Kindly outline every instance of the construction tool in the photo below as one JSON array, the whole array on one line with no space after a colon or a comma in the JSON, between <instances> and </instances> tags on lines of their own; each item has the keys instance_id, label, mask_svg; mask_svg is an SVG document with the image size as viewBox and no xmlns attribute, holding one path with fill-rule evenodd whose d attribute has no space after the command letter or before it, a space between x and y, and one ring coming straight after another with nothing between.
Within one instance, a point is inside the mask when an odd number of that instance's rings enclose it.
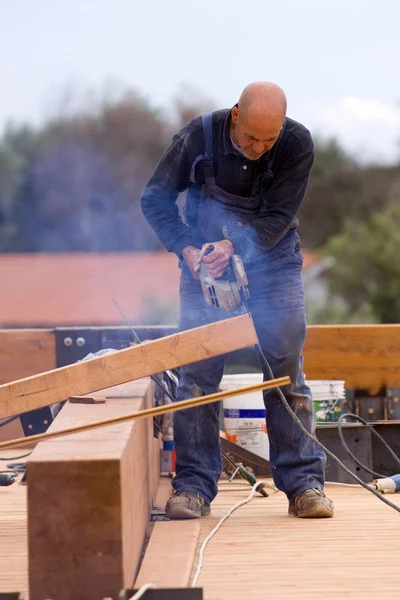
<instances>
[{"instance_id":1,"label":"construction tool","mask_svg":"<svg viewBox=\"0 0 400 600\"><path fill-rule=\"evenodd\" d=\"M242 478L249 482L250 485L253 486L257 483L256 477L245 468L241 462L237 464L230 458L228 454L221 449L221 454L226 461L235 469L230 478L229 481L231 481L238 475ZM265 489L265 483L261 482L256 490L263 496L268 498L268 494Z\"/></svg>"},{"instance_id":2,"label":"construction tool","mask_svg":"<svg viewBox=\"0 0 400 600\"><path fill-rule=\"evenodd\" d=\"M231 258L230 263L223 277L216 279L207 273L206 269L203 262L200 263L198 272L203 293L206 303L213 308L219 308L228 312L234 312L243 307L249 298L248 281L245 269L242 260L238 254L234 254ZM210 244L204 252L204 256L209 254L215 249L214 245Z\"/></svg>"}]
</instances>

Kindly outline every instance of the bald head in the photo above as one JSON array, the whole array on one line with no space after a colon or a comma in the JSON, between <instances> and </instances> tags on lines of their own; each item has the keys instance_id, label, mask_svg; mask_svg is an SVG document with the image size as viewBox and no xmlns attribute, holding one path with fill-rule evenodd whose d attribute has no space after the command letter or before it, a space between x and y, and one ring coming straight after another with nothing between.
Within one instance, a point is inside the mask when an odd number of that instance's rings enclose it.
<instances>
[{"instance_id":1,"label":"bald head","mask_svg":"<svg viewBox=\"0 0 400 600\"><path fill-rule=\"evenodd\" d=\"M232 109L231 134L232 139L250 160L256 160L273 146L279 136L286 114L287 103L285 94L279 86L270 82L256 82L246 86L240 97L238 105Z\"/></svg>"},{"instance_id":2,"label":"bald head","mask_svg":"<svg viewBox=\"0 0 400 600\"><path fill-rule=\"evenodd\" d=\"M276 84L269 82L256 82L246 86L241 95L238 104L239 110L244 116L255 115L262 119L279 117L283 120L286 114L287 104L286 97L282 89Z\"/></svg>"}]
</instances>

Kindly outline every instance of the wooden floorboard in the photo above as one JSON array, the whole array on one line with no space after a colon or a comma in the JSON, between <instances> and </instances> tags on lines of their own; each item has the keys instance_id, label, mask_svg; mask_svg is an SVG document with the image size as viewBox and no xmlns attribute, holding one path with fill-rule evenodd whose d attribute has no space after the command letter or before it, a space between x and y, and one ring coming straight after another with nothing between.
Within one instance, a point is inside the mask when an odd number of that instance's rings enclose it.
<instances>
[{"instance_id":1,"label":"wooden floorboard","mask_svg":"<svg viewBox=\"0 0 400 600\"><path fill-rule=\"evenodd\" d=\"M400 570L398 560L400 528L400 514L395 511L361 488L328 486L326 490L335 503L336 514L333 519L306 520L287 516L287 502L284 495L278 492L265 499L258 495L248 504L235 511L211 540L205 552L203 567L198 582L198 587L203 587L205 600L229 600L265 597L282 600L335 600L343 597L366 600L381 597L388 599L400 599ZM228 484L221 484L222 489L212 507L212 515L201 519L201 530L197 553L204 539L222 516L232 505L246 497L248 493L240 483L241 491L225 491ZM394 494L387 498L400 506L400 498ZM191 576L192 580L197 562L196 556Z\"/></svg>"},{"instance_id":2,"label":"wooden floorboard","mask_svg":"<svg viewBox=\"0 0 400 600\"><path fill-rule=\"evenodd\" d=\"M0 487L0 592L23 592L27 598L28 582L28 557L27 534L27 517L26 486L16 483L7 487ZM29 449L24 451L18 450L0 451L0 458L20 456L27 453ZM7 461L0 460L0 470L5 470Z\"/></svg>"},{"instance_id":3,"label":"wooden floorboard","mask_svg":"<svg viewBox=\"0 0 400 600\"><path fill-rule=\"evenodd\" d=\"M327 492L335 502L336 514L333 519L319 520L304 520L286 516L287 502L282 493L273 493L265 499L257 495L250 503L234 512L212 539L205 552L204 563L198 582L198 587L203 587L205 600L230 600L267 598L283 600L338 600L344 598L370 600L380 597L391 600L400 598L400 568L398 564L398 551L400 535L400 515L363 489L328 485ZM26 488L17 484L7 487L0 487L0 592L13 591L27 592ZM234 504L247 496L250 488L241 482L232 484L221 483L220 492L212 506L212 515L199 520L201 529L197 553L203 540L224 513ZM390 495L388 499L400 506L400 496ZM192 581L197 561L196 555L190 579ZM0 456L18 455L9 451Z\"/></svg>"}]
</instances>

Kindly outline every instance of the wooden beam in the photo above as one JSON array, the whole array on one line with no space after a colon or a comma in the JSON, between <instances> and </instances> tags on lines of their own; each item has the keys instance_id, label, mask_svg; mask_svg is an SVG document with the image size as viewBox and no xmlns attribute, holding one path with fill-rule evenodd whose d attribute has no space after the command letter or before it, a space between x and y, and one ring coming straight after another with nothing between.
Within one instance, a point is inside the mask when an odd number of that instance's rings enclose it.
<instances>
[{"instance_id":1,"label":"wooden beam","mask_svg":"<svg viewBox=\"0 0 400 600\"><path fill-rule=\"evenodd\" d=\"M41 600L45 598L90 600L108 597L117 598L120 589L132 587L139 563L149 519L150 508L155 498L157 489L154 482L159 480L160 450L159 441L154 438L152 420L146 419L77 434L72 436L39 443L27 461L28 495L29 600ZM115 389L105 393L107 402L99 404L66 404L50 427L53 431L99 419L114 417L145 408L151 397L144 392L140 381L128 384L128 393L116 398Z\"/></svg>"},{"instance_id":2,"label":"wooden beam","mask_svg":"<svg viewBox=\"0 0 400 600\"><path fill-rule=\"evenodd\" d=\"M0 384L24 378L56 368L55 336L53 330L27 329L21 330L15 329L10 330L0 330Z\"/></svg>"},{"instance_id":3,"label":"wooden beam","mask_svg":"<svg viewBox=\"0 0 400 600\"><path fill-rule=\"evenodd\" d=\"M89 394L97 390L145 377L149 375L223 354L238 349L254 345L258 340L251 317L246 314L186 331L112 353L0 386L0 419L32 410L65 400L70 396Z\"/></svg>"},{"instance_id":4,"label":"wooden beam","mask_svg":"<svg viewBox=\"0 0 400 600\"><path fill-rule=\"evenodd\" d=\"M390 387L400 387L400 324L391 325L352 325L308 326L304 349L304 369L307 379L344 380L346 388L353 389L365 390L371 394L377 393L381 388Z\"/></svg>"}]
</instances>

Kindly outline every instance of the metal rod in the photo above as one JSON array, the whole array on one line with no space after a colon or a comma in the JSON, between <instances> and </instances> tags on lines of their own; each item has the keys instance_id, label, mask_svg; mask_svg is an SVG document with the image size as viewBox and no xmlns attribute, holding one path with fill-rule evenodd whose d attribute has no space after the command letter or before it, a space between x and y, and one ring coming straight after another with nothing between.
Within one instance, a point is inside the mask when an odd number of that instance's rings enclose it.
<instances>
[{"instance_id":1,"label":"metal rod","mask_svg":"<svg viewBox=\"0 0 400 600\"><path fill-rule=\"evenodd\" d=\"M127 421L153 417L181 410L192 408L222 400L225 398L242 394L270 389L290 384L290 377L287 376L248 386L241 387L234 390L227 390L204 396L157 407L147 409L126 415L68 428L58 431L45 433L16 439L0 443L0 450L27 445L37 442L52 439L61 436L86 431L91 429L123 423Z\"/></svg>"}]
</instances>

